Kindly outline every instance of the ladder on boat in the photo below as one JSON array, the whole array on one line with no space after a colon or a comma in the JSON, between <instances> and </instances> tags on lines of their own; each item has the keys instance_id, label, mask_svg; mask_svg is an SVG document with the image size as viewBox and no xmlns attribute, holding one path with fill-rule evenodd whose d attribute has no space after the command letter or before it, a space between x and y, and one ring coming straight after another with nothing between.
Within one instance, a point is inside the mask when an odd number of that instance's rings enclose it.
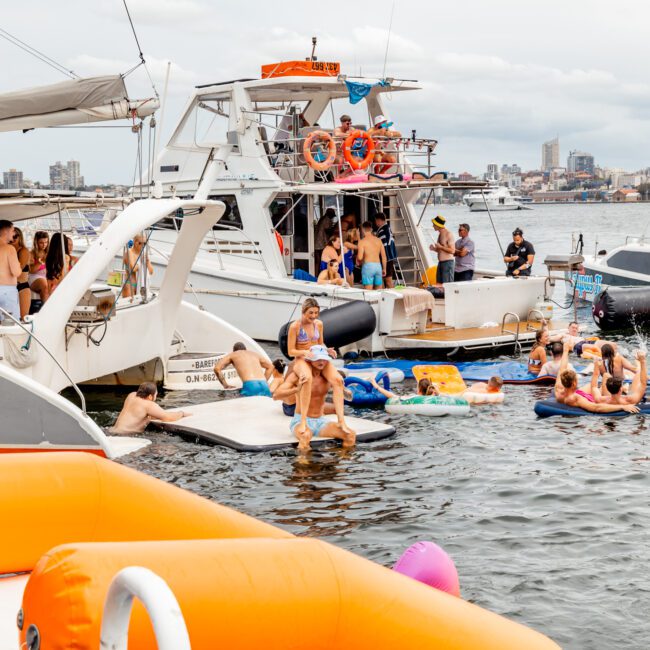
<instances>
[{"instance_id":1,"label":"ladder on boat","mask_svg":"<svg viewBox=\"0 0 650 650\"><path fill-rule=\"evenodd\" d=\"M417 239L413 230L413 225L404 216L407 206L400 192L390 196L389 215L389 221L397 249L398 259L394 262L398 283L413 287L419 287L422 283L426 272L417 245Z\"/></svg>"}]
</instances>

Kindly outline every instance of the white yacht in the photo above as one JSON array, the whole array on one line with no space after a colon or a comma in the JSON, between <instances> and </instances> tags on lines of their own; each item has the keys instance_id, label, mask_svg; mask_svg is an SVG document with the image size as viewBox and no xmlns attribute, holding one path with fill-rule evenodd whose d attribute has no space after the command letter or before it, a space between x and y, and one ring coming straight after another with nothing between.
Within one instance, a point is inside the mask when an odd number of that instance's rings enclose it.
<instances>
[{"instance_id":1,"label":"white yacht","mask_svg":"<svg viewBox=\"0 0 650 650\"><path fill-rule=\"evenodd\" d=\"M437 142L400 127L408 136L395 137L378 145L393 154L395 163L381 175L371 162L352 173L341 162L341 143L331 140L340 113L357 114L355 129L365 132L375 119L388 113L383 97L393 93L417 90L416 82L396 79L353 79L340 74L339 64L308 61L263 66L262 78L212 83L196 87L170 139L158 157L151 175L154 182L135 187L135 194L151 192L160 197L191 197L204 179L207 167L214 164L218 169L208 195L227 204L226 214L205 238L193 264L186 291L189 298L208 311L220 315L255 339L277 341L280 329L298 314L306 296L316 296L322 307L328 308L363 301L374 311L374 332L355 344L358 350L370 352L422 349L447 353L471 349L511 347L531 341L540 322L533 317L536 306L545 299L545 276L531 277L524 282L503 277L500 273L477 273L475 282L447 284L444 299L436 298L434 307L417 293L431 276L430 242L419 227L425 210L415 202L424 189L431 197L436 190L481 188L483 183L459 183L447 180L445 173L436 173L432 161ZM315 225L330 206L340 215L354 213L358 223L372 219L378 210L387 214L395 239L399 258L396 264L397 283L407 288L366 291L361 288L316 284ZM182 211L160 222L150 238L151 259L155 267L154 284L166 266L182 223L193 218L193 211ZM315 138L329 147L329 163L315 152L309 162L305 155L314 130L321 132ZM368 92L361 103L351 106L347 82L365 84ZM351 139L366 139L366 132Z\"/></svg>"},{"instance_id":2,"label":"white yacht","mask_svg":"<svg viewBox=\"0 0 650 650\"><path fill-rule=\"evenodd\" d=\"M645 232L641 235L630 235L626 237L625 243L610 250L599 249L596 242L594 255L584 255L584 261L580 269L566 276L575 284L575 297L592 303L599 293L610 286L641 286L650 285L650 243Z\"/></svg>"},{"instance_id":3,"label":"white yacht","mask_svg":"<svg viewBox=\"0 0 650 650\"><path fill-rule=\"evenodd\" d=\"M510 189L504 186L498 186L472 190L463 196L463 201L469 208L471 212L488 211L499 211L529 209L522 204L522 198L512 193Z\"/></svg>"}]
</instances>

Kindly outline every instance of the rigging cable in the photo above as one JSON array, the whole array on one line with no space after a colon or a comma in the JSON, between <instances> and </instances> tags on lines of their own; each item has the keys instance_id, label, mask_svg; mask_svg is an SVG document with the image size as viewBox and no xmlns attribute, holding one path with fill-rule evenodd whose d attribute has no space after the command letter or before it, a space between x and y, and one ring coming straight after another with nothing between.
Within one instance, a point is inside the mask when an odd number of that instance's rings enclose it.
<instances>
[{"instance_id":1,"label":"rigging cable","mask_svg":"<svg viewBox=\"0 0 650 650\"><path fill-rule=\"evenodd\" d=\"M159 98L159 95L146 63L132 19L130 13L126 0L123 0L124 7L131 27L138 50L140 61L138 64L123 74L123 78L127 76L141 65L144 67L156 97Z\"/></svg>"},{"instance_id":2,"label":"rigging cable","mask_svg":"<svg viewBox=\"0 0 650 650\"><path fill-rule=\"evenodd\" d=\"M15 45L29 54L40 60L47 65L53 68L59 72L73 79L80 77L72 70L66 68L50 57L29 45L0 27L0 37Z\"/></svg>"},{"instance_id":3,"label":"rigging cable","mask_svg":"<svg viewBox=\"0 0 650 650\"><path fill-rule=\"evenodd\" d=\"M395 6L395 0L393 0L389 24L385 54L383 69L382 75L382 79L386 79L386 68L389 48L390 38L392 27L393 17Z\"/></svg>"}]
</instances>

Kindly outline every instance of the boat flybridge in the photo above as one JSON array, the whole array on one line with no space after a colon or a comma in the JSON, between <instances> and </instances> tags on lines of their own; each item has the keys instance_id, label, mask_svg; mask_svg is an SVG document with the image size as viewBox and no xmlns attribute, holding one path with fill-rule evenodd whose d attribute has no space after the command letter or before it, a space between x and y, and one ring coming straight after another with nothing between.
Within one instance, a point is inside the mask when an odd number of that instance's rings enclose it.
<instances>
[{"instance_id":1,"label":"boat flybridge","mask_svg":"<svg viewBox=\"0 0 650 650\"><path fill-rule=\"evenodd\" d=\"M241 79L197 87L169 141L155 162L153 192L161 196L190 197L204 178L207 166L214 163L220 167L208 195L227 204L227 213L206 237L193 265L186 291L204 308L221 315L257 340L277 340L280 328L299 313L304 298L314 295L325 309L360 300L371 306L377 319L373 334L356 343L356 349L372 353L393 350L415 350L448 353L459 350L511 347L532 340L536 329L535 306L545 298L545 277L531 277L523 281L504 278L500 273L476 273L476 281L446 284L444 299L436 298L434 307L416 295L431 283L429 244L419 227L432 194L448 190L465 190L483 187L484 183L457 183L432 166L437 142L395 124L402 134L398 137L368 135L368 127L388 113L385 97L419 88L409 80L354 78L340 74L340 64L306 60L263 66L261 79ZM387 215L397 246L396 274L398 289L365 290L358 285L345 287L315 283L318 273L317 224L329 207L338 212L338 233L342 234L342 216L353 215L357 226L381 211ZM150 238L151 260L160 272L176 242L178 229L187 215L180 212L159 225ZM347 138L337 137L333 130L342 114L350 114L355 133ZM395 161L389 166L373 163L373 148ZM150 191L144 182L134 193ZM416 202L426 198L424 207Z\"/></svg>"}]
</instances>

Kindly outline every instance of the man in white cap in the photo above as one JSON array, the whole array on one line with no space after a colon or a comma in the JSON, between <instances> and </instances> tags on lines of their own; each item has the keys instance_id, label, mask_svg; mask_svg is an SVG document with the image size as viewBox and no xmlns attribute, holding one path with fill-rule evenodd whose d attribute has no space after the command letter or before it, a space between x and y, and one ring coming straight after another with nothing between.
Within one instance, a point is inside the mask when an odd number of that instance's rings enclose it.
<instances>
[{"instance_id":1,"label":"man in white cap","mask_svg":"<svg viewBox=\"0 0 650 650\"><path fill-rule=\"evenodd\" d=\"M373 127L368 130L368 134L375 142L374 173L379 174L386 173L398 161L395 155L395 147L390 143L390 139L401 137L401 132L388 129L393 123L388 121L386 117L382 115L377 115L373 121ZM395 171L398 173L399 169Z\"/></svg>"},{"instance_id":2,"label":"man in white cap","mask_svg":"<svg viewBox=\"0 0 650 650\"><path fill-rule=\"evenodd\" d=\"M322 374L323 370L331 360L328 350L324 345L313 345L310 349L310 354L304 359L310 363L312 374L311 398L307 411L306 430L301 430L302 413L299 395L302 385L298 376L293 371L288 374L283 384L277 388L274 394L274 399L278 400L293 396L297 397L296 409L289 426L292 433L297 437L299 451L309 451L311 439L315 436L322 438L336 438L342 440L342 446L348 448L354 446L356 438L354 431L349 428L343 418L338 421L333 421L325 418L325 399L331 387L329 383ZM343 406L341 401L341 414Z\"/></svg>"},{"instance_id":3,"label":"man in white cap","mask_svg":"<svg viewBox=\"0 0 650 650\"><path fill-rule=\"evenodd\" d=\"M455 245L452 233L446 227L446 219L441 215L437 215L432 221L432 225L438 234L438 238L435 244L430 245L430 250L435 251L438 257L438 262L436 276L436 284L442 284L448 283L454 281L454 271L455 265L454 260L455 250Z\"/></svg>"}]
</instances>

